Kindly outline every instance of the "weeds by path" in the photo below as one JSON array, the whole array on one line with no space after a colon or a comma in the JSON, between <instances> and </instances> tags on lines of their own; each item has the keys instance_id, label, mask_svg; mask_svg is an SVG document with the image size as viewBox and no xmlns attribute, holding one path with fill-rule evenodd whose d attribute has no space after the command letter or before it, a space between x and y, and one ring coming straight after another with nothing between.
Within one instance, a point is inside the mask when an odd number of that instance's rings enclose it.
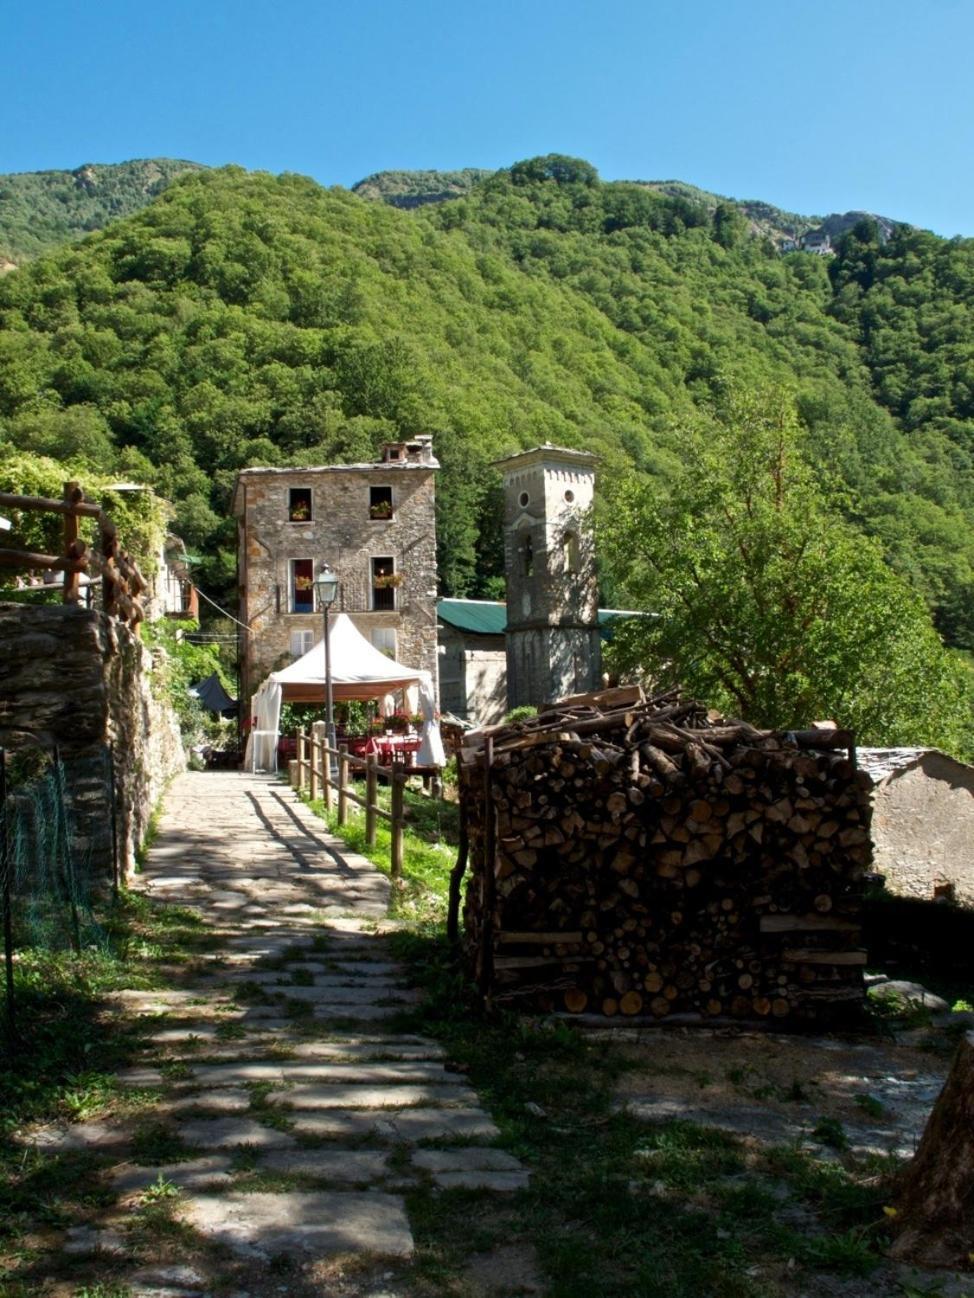
<instances>
[{"instance_id":1,"label":"weeds by path","mask_svg":"<svg viewBox=\"0 0 974 1298\"><path fill-rule=\"evenodd\" d=\"M136 1092L119 1093L114 1072L135 1059L141 1039L137 1028L113 1014L102 1013L106 994L127 988L152 989L171 985L175 971L191 964L204 937L200 919L190 911L151 903L141 896L124 893L102 922L108 937L100 947L81 954L19 951L16 966L17 1041L5 1041L0 1077L0 1293L17 1293L6 1282L42 1251L46 1231L70 1226L113 1198L98 1175L106 1157L96 1151L29 1151L11 1139L16 1129L32 1123L90 1121L109 1113L136 1112L147 1101Z\"/></svg>"}]
</instances>

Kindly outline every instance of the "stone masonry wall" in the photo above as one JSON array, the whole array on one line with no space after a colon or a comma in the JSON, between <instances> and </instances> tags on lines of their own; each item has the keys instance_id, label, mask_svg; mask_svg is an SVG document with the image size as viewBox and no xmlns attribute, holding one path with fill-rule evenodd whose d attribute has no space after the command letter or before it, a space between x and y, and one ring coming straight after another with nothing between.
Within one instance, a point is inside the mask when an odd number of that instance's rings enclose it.
<instances>
[{"instance_id":1,"label":"stone masonry wall","mask_svg":"<svg viewBox=\"0 0 974 1298\"><path fill-rule=\"evenodd\" d=\"M424 466L378 464L374 466L248 471L241 474L240 542L241 610L251 633L244 636L243 697L248 698L267 675L293 661L292 631L310 631L315 643L323 636L322 612L290 613L290 560L312 559L315 571L326 560L340 577L341 591L333 610L346 612L367 640L377 628L394 629L397 637L396 659L405 665L429 671L437 684L436 559L433 470ZM395 610L370 610L372 558L391 556L403 583L395 589ZM306 522L288 522L288 492L291 487L309 487L312 492L312 518ZM390 485L395 512L390 520L375 520L369 517L369 487Z\"/></svg>"},{"instance_id":2,"label":"stone masonry wall","mask_svg":"<svg viewBox=\"0 0 974 1298\"><path fill-rule=\"evenodd\" d=\"M933 901L936 889L952 884L954 899L960 904L974 909L974 770L937 752L928 752L918 765L879 784L873 795L874 868L886 877L886 886L894 895Z\"/></svg>"},{"instance_id":3,"label":"stone masonry wall","mask_svg":"<svg viewBox=\"0 0 974 1298\"><path fill-rule=\"evenodd\" d=\"M64 764L76 829L76 850L92 861L97 873L107 880L112 869L109 744L114 741L117 824L120 868L127 873L134 865L135 853L146 834L153 809L169 779L186 765L175 716L154 697L150 685L152 658L139 639L123 625L97 611L69 605L29 608L17 603L0 603L0 745L11 750L58 748Z\"/></svg>"}]
</instances>

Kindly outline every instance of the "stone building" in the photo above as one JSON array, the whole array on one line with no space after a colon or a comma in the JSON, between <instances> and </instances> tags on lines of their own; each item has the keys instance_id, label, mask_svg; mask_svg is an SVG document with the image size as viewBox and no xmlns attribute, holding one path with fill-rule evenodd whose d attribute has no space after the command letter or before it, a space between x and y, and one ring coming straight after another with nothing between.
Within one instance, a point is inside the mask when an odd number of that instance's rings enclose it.
<instances>
[{"instance_id":1,"label":"stone building","mask_svg":"<svg viewBox=\"0 0 974 1298\"><path fill-rule=\"evenodd\" d=\"M501 720L508 709L506 629L507 625L507 607L504 601L473 600L446 598L438 601L440 702L441 710L476 725L492 724ZM641 615L631 610L598 609L597 620L600 642L610 641L615 621Z\"/></svg>"},{"instance_id":2,"label":"stone building","mask_svg":"<svg viewBox=\"0 0 974 1298\"><path fill-rule=\"evenodd\" d=\"M324 561L340 576L340 594L332 610L347 612L361 633L386 654L405 665L430 671L437 682L436 600L435 473L438 468L429 436L418 437L409 442L387 444L377 463L301 468L250 468L238 473L232 507L238 522L238 578L240 586L240 620L249 629L241 632L241 689L247 700L267 675L304 654L323 635L323 621L314 590L314 577Z\"/></svg>"},{"instance_id":3,"label":"stone building","mask_svg":"<svg viewBox=\"0 0 974 1298\"><path fill-rule=\"evenodd\" d=\"M504 601L441 599L437 605L439 645L440 708L444 712L475 724L492 724L501 720L507 711L506 608Z\"/></svg>"},{"instance_id":4,"label":"stone building","mask_svg":"<svg viewBox=\"0 0 974 1298\"><path fill-rule=\"evenodd\" d=\"M974 768L935 749L857 749L859 765L873 781L873 809L874 869L885 876L887 890L895 895L926 900L941 898L974 908Z\"/></svg>"},{"instance_id":5,"label":"stone building","mask_svg":"<svg viewBox=\"0 0 974 1298\"><path fill-rule=\"evenodd\" d=\"M601 676L600 640L597 622L597 583L592 540L585 516L593 501L596 457L589 453L557 447L547 444L497 462L503 473L505 560L507 587L507 695L509 707L540 703L598 687Z\"/></svg>"}]
</instances>

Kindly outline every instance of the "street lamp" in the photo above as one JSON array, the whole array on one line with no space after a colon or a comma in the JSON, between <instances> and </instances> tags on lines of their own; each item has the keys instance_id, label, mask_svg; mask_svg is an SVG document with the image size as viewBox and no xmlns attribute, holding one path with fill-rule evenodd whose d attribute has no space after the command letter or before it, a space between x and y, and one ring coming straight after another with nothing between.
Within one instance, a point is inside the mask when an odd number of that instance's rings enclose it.
<instances>
[{"instance_id":1,"label":"street lamp","mask_svg":"<svg viewBox=\"0 0 974 1298\"><path fill-rule=\"evenodd\" d=\"M333 750L337 747L334 719L333 694L331 667L329 615L331 606L337 596L339 585L339 578L327 563L323 562L315 578L315 585L317 590L319 605L323 611L324 623L325 689L326 721L326 742L328 747ZM329 757L329 767L333 766L334 757Z\"/></svg>"}]
</instances>

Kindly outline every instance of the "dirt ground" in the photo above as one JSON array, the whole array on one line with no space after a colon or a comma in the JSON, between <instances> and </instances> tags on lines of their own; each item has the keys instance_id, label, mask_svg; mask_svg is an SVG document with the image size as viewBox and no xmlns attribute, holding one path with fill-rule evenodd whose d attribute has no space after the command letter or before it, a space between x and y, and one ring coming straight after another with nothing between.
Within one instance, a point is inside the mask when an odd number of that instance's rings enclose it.
<instances>
[{"instance_id":1,"label":"dirt ground","mask_svg":"<svg viewBox=\"0 0 974 1298\"><path fill-rule=\"evenodd\" d=\"M785 1143L798 1139L825 1149L847 1146L855 1151L911 1155L949 1066L952 1043L944 1034L930 1034L925 1045L836 1037L809 1037L699 1029L647 1030L624 1048L632 1069L624 1074L618 1090L620 1101L639 1116L685 1118L771 1143ZM832 1139L816 1139L816 1130Z\"/></svg>"}]
</instances>

